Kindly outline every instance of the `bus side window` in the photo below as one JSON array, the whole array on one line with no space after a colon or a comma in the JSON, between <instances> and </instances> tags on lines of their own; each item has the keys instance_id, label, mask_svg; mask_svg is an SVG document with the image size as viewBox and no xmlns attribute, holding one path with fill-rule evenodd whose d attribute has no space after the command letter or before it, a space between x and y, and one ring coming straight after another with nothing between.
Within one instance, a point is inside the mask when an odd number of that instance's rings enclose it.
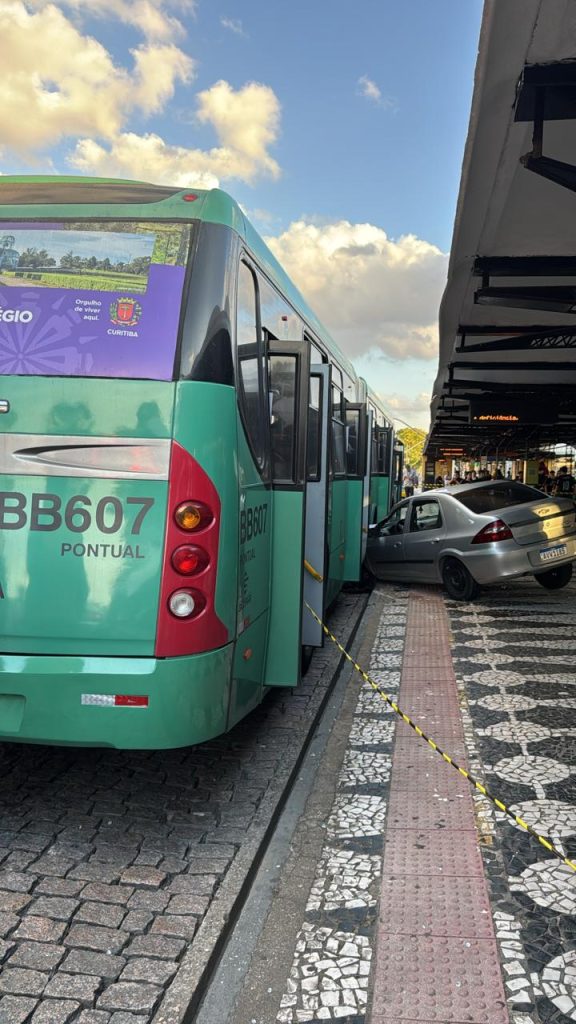
<instances>
[{"instance_id":1,"label":"bus side window","mask_svg":"<svg viewBox=\"0 0 576 1024\"><path fill-rule=\"evenodd\" d=\"M295 479L295 448L296 400L296 378L298 363L296 357L272 354L269 358L269 377L271 400L271 439L273 479L277 482L292 483Z\"/></svg>"},{"instance_id":2,"label":"bus side window","mask_svg":"<svg viewBox=\"0 0 576 1024\"><path fill-rule=\"evenodd\" d=\"M251 447L258 465L263 468L266 457L266 437L262 405L262 397L264 393L261 346L258 336L257 303L256 286L254 275L248 266L243 262L239 266L237 314L237 332L238 386L241 411Z\"/></svg>"},{"instance_id":3,"label":"bus side window","mask_svg":"<svg viewBox=\"0 0 576 1024\"><path fill-rule=\"evenodd\" d=\"M313 374L310 378L307 432L307 481L320 481L321 458L321 379Z\"/></svg>"},{"instance_id":4,"label":"bus side window","mask_svg":"<svg viewBox=\"0 0 576 1024\"><path fill-rule=\"evenodd\" d=\"M343 420L343 397L341 389L333 384L332 387L331 415L332 435L332 464L333 474L336 478L345 476L346 470L345 437L345 424ZM333 375L335 369L333 366Z\"/></svg>"},{"instance_id":5,"label":"bus side window","mask_svg":"<svg viewBox=\"0 0 576 1024\"><path fill-rule=\"evenodd\" d=\"M359 469L359 456L358 447L359 435L360 413L360 409L346 409L346 472L348 477L357 477Z\"/></svg>"}]
</instances>

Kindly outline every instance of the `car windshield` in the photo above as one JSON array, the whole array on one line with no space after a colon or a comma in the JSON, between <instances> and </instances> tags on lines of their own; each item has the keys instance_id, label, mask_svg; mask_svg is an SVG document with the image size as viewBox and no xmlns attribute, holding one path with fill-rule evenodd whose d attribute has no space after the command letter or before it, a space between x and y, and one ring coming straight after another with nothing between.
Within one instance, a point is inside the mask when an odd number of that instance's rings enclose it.
<instances>
[{"instance_id":1,"label":"car windshield","mask_svg":"<svg viewBox=\"0 0 576 1024\"><path fill-rule=\"evenodd\" d=\"M509 507L545 499L546 496L534 488L515 482L497 482L480 487L453 493L454 497L473 513L491 513Z\"/></svg>"}]
</instances>

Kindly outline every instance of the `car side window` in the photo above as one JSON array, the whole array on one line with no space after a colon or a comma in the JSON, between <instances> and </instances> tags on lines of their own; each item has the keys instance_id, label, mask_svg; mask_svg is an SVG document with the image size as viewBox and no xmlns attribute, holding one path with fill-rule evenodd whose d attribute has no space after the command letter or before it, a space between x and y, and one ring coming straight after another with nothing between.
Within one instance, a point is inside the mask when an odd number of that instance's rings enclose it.
<instances>
[{"instance_id":1,"label":"car side window","mask_svg":"<svg viewBox=\"0 0 576 1024\"><path fill-rule=\"evenodd\" d=\"M410 532L418 532L439 529L442 525L442 516L440 506L438 502L433 500L428 500L424 501L414 500L412 504L412 509L410 521Z\"/></svg>"},{"instance_id":2,"label":"car side window","mask_svg":"<svg viewBox=\"0 0 576 1024\"><path fill-rule=\"evenodd\" d=\"M408 509L408 505L403 505L398 507L395 511L379 524L378 536L389 536L403 533L407 513Z\"/></svg>"}]
</instances>

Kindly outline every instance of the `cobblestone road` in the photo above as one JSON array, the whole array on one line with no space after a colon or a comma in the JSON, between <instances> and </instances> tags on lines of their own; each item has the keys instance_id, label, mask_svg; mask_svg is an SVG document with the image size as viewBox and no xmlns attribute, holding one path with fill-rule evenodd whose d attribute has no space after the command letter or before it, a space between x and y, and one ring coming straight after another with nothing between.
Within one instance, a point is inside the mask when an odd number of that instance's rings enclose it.
<instances>
[{"instance_id":1,"label":"cobblestone road","mask_svg":"<svg viewBox=\"0 0 576 1024\"><path fill-rule=\"evenodd\" d=\"M195 971L198 977L217 941L224 920L250 870L252 859L271 821L338 664L340 654L331 646L316 654L303 686L296 691L272 691L260 709L228 735L199 747L158 753L0 745L0 1024L148 1024L150 1020L180 1021ZM365 598L349 594L341 598L332 618L333 629L348 637ZM179 982L185 964L187 984Z\"/></svg>"}]
</instances>

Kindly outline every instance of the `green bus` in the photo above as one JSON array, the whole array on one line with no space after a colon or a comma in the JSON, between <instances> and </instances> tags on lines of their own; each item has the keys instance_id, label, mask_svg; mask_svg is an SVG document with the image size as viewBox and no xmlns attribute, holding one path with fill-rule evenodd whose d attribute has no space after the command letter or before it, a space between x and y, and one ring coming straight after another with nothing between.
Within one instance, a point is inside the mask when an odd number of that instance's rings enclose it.
<instances>
[{"instance_id":1,"label":"green bus","mask_svg":"<svg viewBox=\"0 0 576 1024\"><path fill-rule=\"evenodd\" d=\"M160 749L199 743L229 729L260 702L268 687L298 685L306 658L324 639L305 602L323 616L345 582L360 579L374 489L379 517L392 501L392 455L386 466L371 461L382 424L389 423L389 452L394 448L393 431L380 404L326 332L235 202L221 190L202 191L107 179L3 176L0 181L0 739L6 741Z\"/></svg>"}]
</instances>

